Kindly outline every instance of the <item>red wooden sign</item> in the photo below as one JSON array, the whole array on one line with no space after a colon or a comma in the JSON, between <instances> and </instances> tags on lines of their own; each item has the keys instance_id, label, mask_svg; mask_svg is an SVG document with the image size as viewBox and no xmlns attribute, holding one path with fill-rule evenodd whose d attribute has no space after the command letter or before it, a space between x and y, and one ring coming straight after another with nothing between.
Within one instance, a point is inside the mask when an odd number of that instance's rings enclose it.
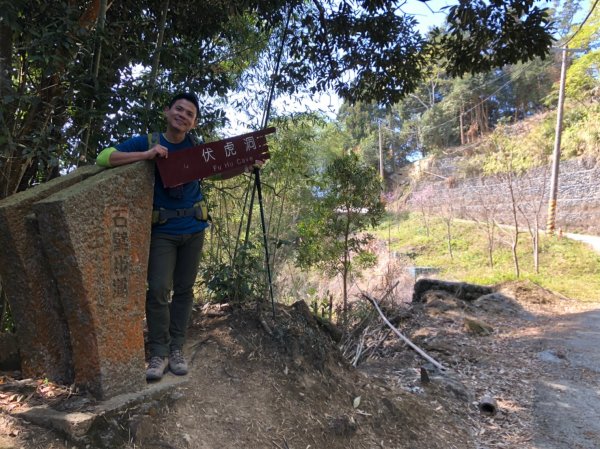
<instances>
[{"instance_id":1,"label":"red wooden sign","mask_svg":"<svg viewBox=\"0 0 600 449\"><path fill-rule=\"evenodd\" d=\"M265 160L269 158L266 136L275 132L275 128L268 128L263 130L249 133L214 142L203 144L178 151L170 153L167 158L157 159L157 166L165 188L175 187L182 184L232 170L239 167L252 165L256 160Z\"/></svg>"}]
</instances>

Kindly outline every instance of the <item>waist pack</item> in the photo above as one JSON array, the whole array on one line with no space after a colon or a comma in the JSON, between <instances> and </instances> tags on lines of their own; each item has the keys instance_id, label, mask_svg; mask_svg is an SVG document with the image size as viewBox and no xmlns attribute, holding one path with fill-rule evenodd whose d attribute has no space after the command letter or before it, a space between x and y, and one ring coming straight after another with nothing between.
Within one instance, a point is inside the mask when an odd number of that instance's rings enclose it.
<instances>
[{"instance_id":1,"label":"waist pack","mask_svg":"<svg viewBox=\"0 0 600 449\"><path fill-rule=\"evenodd\" d=\"M209 221L208 207L205 201L202 200L194 204L194 206L190 208L180 209L166 209L162 208L153 210L152 215L152 225L162 224L166 223L169 219L180 217L194 217L200 221Z\"/></svg>"}]
</instances>

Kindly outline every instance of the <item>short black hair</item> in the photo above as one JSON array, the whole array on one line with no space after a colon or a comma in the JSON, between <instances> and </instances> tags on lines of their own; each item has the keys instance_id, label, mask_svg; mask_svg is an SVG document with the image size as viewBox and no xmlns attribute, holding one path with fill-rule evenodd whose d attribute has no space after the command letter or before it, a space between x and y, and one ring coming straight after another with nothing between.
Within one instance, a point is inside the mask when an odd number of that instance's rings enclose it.
<instances>
[{"instance_id":1,"label":"short black hair","mask_svg":"<svg viewBox=\"0 0 600 449\"><path fill-rule=\"evenodd\" d=\"M170 101L168 106L169 108L170 109L176 101L182 99L186 100L190 102L195 106L196 110L196 116L198 117L200 112L199 109L199 102L197 97L193 93L183 92L174 96Z\"/></svg>"}]
</instances>

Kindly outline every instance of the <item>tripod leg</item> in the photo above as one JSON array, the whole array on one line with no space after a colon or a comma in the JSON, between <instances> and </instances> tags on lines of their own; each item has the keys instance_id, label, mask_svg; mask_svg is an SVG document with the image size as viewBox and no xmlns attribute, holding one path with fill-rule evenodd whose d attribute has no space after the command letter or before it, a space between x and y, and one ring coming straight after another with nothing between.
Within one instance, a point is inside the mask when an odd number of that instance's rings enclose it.
<instances>
[{"instance_id":1,"label":"tripod leg","mask_svg":"<svg viewBox=\"0 0 600 449\"><path fill-rule=\"evenodd\" d=\"M255 169L255 181L253 185L253 188L250 200L248 219L246 226L246 230L244 242L244 245L246 245L249 239L249 235L252 215L255 195L255 193L257 189L257 175L258 169ZM261 211L262 209L262 204L261 206Z\"/></svg>"},{"instance_id":2,"label":"tripod leg","mask_svg":"<svg viewBox=\"0 0 600 449\"><path fill-rule=\"evenodd\" d=\"M261 222L263 234L263 241L265 253L265 260L266 264L270 296L272 308L273 317L275 320L275 315L274 298L272 286L272 280L270 266L270 260L269 255L265 221L264 212L263 202L262 197L262 191L260 179L260 173L259 168L255 167L254 169L255 179L255 185L258 195L259 206Z\"/></svg>"}]
</instances>

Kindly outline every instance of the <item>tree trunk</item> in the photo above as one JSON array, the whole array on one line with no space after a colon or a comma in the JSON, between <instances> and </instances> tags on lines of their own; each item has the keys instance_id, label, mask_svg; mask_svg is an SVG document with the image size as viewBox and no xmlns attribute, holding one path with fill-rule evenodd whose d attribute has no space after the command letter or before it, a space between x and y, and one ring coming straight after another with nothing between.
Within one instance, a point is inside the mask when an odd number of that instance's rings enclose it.
<instances>
[{"instance_id":1,"label":"tree trunk","mask_svg":"<svg viewBox=\"0 0 600 449\"><path fill-rule=\"evenodd\" d=\"M344 235L344 249L342 279L343 277L343 314L342 321L344 329L345 329L347 323L347 319L348 305L347 300L348 296L347 291L347 282L349 267L349 250L348 245L350 230L350 205L346 205L347 210L346 215L346 223Z\"/></svg>"},{"instance_id":2,"label":"tree trunk","mask_svg":"<svg viewBox=\"0 0 600 449\"><path fill-rule=\"evenodd\" d=\"M534 267L536 274L539 274L539 214L536 214L535 221L535 228L533 232L533 249Z\"/></svg>"},{"instance_id":3,"label":"tree trunk","mask_svg":"<svg viewBox=\"0 0 600 449\"><path fill-rule=\"evenodd\" d=\"M459 121L460 137L461 145L465 145L464 125L463 114L464 116L464 106L462 105L461 104L459 116Z\"/></svg>"},{"instance_id":4,"label":"tree trunk","mask_svg":"<svg viewBox=\"0 0 600 449\"><path fill-rule=\"evenodd\" d=\"M6 319L5 316L7 316L8 312L8 301L6 297L5 293L2 287L2 283L0 278L0 333L4 332L5 323Z\"/></svg>"},{"instance_id":5,"label":"tree trunk","mask_svg":"<svg viewBox=\"0 0 600 449\"><path fill-rule=\"evenodd\" d=\"M164 0L162 6L156 48L153 58L152 68L149 79L149 84L145 107L147 118L152 106L152 102L156 86L160 61L160 55L162 50L164 34L169 5L169 0ZM148 128L148 117L146 120L146 126L147 132L151 132Z\"/></svg>"},{"instance_id":6,"label":"tree trunk","mask_svg":"<svg viewBox=\"0 0 600 449\"><path fill-rule=\"evenodd\" d=\"M517 249L518 248L519 230L516 199L514 193L512 173L509 172L507 176L508 185L511 199L512 214L514 225L514 232L513 241L511 246L511 250L514 264L515 274L518 279L520 276L520 270Z\"/></svg>"},{"instance_id":7,"label":"tree trunk","mask_svg":"<svg viewBox=\"0 0 600 449\"><path fill-rule=\"evenodd\" d=\"M33 106L27 110L14 110L8 111L9 116L0 115L0 125L9 142L1 149L0 158L6 160L0 172L0 199L13 194L19 189L29 187L37 175L38 163L31 157L24 157L21 148L29 148L34 155L44 147L35 148L30 138L33 134L48 135L50 123L54 129L61 129L66 119L64 115L65 108L63 91L64 87L63 76L67 66L67 60L75 56L79 50L78 46L62 46L57 48L54 55L48 55L51 61L58 61L47 68L49 76L42 76L39 85L32 87L31 92L27 92L25 86L31 74L25 57L23 57L19 80L20 86L16 88L20 95L36 96L38 101L32 102ZM14 42L12 32L4 22L0 22L0 52L2 79L0 86L0 95L6 93L6 89L11 87L6 84L16 77L9 77L6 82L6 73L11 74L13 65L17 63L11 56L14 46L18 46L19 42ZM78 35L78 40L84 39L80 30L88 30L95 22L98 16L100 0L90 2L69 33ZM18 123L9 125L17 111L24 119Z\"/></svg>"},{"instance_id":8,"label":"tree trunk","mask_svg":"<svg viewBox=\"0 0 600 449\"><path fill-rule=\"evenodd\" d=\"M346 255L344 258L344 265L342 274L343 288L343 308L342 315L343 313L342 322L344 329L345 329L347 322L347 315L348 311L347 296L348 298L347 289L347 284L348 270L346 260Z\"/></svg>"},{"instance_id":9,"label":"tree trunk","mask_svg":"<svg viewBox=\"0 0 600 449\"><path fill-rule=\"evenodd\" d=\"M426 236L429 237L430 235L429 223L427 220L427 216L425 211L424 206L421 206L421 211L423 218L424 223L426 231Z\"/></svg>"},{"instance_id":10,"label":"tree trunk","mask_svg":"<svg viewBox=\"0 0 600 449\"><path fill-rule=\"evenodd\" d=\"M96 90L98 86L98 79L102 50L102 34L104 31L106 18L107 4L107 0L100 0L97 19L96 34L96 39L94 53L94 57L91 77L94 90ZM86 163L91 152L89 148L89 143L92 132L92 113L95 102L93 98L89 100L88 111L90 115L87 126L85 138L82 147L83 147L79 154L78 166Z\"/></svg>"},{"instance_id":11,"label":"tree trunk","mask_svg":"<svg viewBox=\"0 0 600 449\"><path fill-rule=\"evenodd\" d=\"M16 176L14 173L17 168L13 168L15 163L15 149L12 141L11 128L9 125L9 117L5 115L4 107L0 111L0 135L7 139L0 147L0 162L2 162L2 169L0 169L0 199L4 198L14 192L12 187L16 184L14 180ZM12 91L12 68L13 60L12 56L13 34L12 30L5 21L0 21L0 99Z\"/></svg>"},{"instance_id":12,"label":"tree trunk","mask_svg":"<svg viewBox=\"0 0 600 449\"><path fill-rule=\"evenodd\" d=\"M494 247L494 231L495 227L493 221L488 221L487 225L488 229L488 257L490 269L494 267L493 253Z\"/></svg>"},{"instance_id":13,"label":"tree trunk","mask_svg":"<svg viewBox=\"0 0 600 449\"><path fill-rule=\"evenodd\" d=\"M3 95L11 90L12 86L11 77L12 69L12 51L13 35L11 30L5 21L0 21L0 95Z\"/></svg>"}]
</instances>

